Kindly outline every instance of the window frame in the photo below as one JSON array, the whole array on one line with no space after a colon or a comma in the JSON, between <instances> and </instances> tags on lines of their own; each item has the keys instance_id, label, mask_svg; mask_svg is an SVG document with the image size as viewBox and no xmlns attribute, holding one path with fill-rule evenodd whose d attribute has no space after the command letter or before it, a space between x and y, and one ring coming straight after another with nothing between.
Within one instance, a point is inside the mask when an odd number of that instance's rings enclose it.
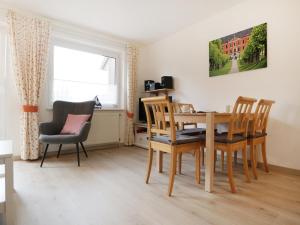
<instances>
[{"instance_id":1,"label":"window frame","mask_svg":"<svg viewBox=\"0 0 300 225\"><path fill-rule=\"evenodd\" d=\"M84 43L80 41L70 40L62 38L58 38L54 37L51 41L49 52L48 75L48 108L51 109L53 108L53 104L55 100L53 100L54 88L54 47L57 46L70 49L82 51L90 53L99 54L108 57L115 58L116 62L115 69L115 80L117 87L117 100L116 104L108 104L102 103L100 99L102 105L102 109L122 109L122 98L124 90L123 91L122 76L122 53L117 51L109 50L94 44Z\"/></svg>"}]
</instances>

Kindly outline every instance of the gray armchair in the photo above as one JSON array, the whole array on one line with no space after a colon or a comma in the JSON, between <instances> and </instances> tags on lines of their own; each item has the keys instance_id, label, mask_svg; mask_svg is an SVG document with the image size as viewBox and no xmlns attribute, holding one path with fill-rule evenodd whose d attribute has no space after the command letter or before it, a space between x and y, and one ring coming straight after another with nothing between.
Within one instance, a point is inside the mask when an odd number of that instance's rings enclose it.
<instances>
[{"instance_id":1,"label":"gray armchair","mask_svg":"<svg viewBox=\"0 0 300 225\"><path fill-rule=\"evenodd\" d=\"M42 161L40 166L42 167L44 161L46 156L49 144L59 144L59 149L57 154L57 158L59 157L61 150L63 144L76 144L78 166L80 166L79 145L80 144L87 158L88 157L87 153L84 147L83 142L87 139L91 125L91 122L94 110L95 101L91 101L81 102L76 103L63 101L56 101L53 105L53 118L52 122L40 123L39 128L40 135L38 140L42 143L46 145ZM79 134L60 134L60 130L61 131L65 123L68 114L90 114L91 116L88 121L84 123L81 129Z\"/></svg>"}]
</instances>

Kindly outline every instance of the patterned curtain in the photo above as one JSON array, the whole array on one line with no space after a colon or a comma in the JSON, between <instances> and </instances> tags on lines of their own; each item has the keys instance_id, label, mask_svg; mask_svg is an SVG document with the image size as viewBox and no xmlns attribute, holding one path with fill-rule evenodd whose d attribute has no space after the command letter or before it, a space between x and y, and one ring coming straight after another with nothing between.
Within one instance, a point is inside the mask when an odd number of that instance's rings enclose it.
<instances>
[{"instance_id":1,"label":"patterned curtain","mask_svg":"<svg viewBox=\"0 0 300 225\"><path fill-rule=\"evenodd\" d=\"M38 126L38 105L41 89L46 72L48 58L50 27L49 22L45 19L22 15L13 11L9 10L8 15L9 36L11 47L17 87L23 112L21 123L21 158L24 160L31 160L38 159L39 155Z\"/></svg>"},{"instance_id":2,"label":"patterned curtain","mask_svg":"<svg viewBox=\"0 0 300 225\"><path fill-rule=\"evenodd\" d=\"M133 123L135 107L136 97L136 88L137 84L136 77L137 53L137 51L136 47L129 45L127 47L127 102L126 115L127 115L126 119L124 144L127 145L133 145L134 143L134 132Z\"/></svg>"}]
</instances>

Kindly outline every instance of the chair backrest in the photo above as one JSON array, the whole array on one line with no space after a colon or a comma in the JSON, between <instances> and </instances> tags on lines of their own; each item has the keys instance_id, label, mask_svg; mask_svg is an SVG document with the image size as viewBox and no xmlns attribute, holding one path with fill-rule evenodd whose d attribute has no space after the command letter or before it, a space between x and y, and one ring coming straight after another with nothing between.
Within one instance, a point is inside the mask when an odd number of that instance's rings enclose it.
<instances>
[{"instance_id":1,"label":"chair backrest","mask_svg":"<svg viewBox=\"0 0 300 225\"><path fill-rule=\"evenodd\" d=\"M169 98L166 96L160 96L156 97L153 97L143 98L142 101L144 103L145 111L146 111L147 123L148 137L150 138L154 135L166 135L170 136L172 142L176 142L176 134L174 118L173 107L172 103L170 103ZM165 117L167 112L168 113L169 119L169 127L167 127L167 122ZM151 115L151 111L153 112L154 118L154 124L153 126Z\"/></svg>"},{"instance_id":2,"label":"chair backrest","mask_svg":"<svg viewBox=\"0 0 300 225\"><path fill-rule=\"evenodd\" d=\"M68 114L73 114L77 115L84 114L90 114L91 116L88 121L91 121L93 116L95 101L77 102L57 101L55 101L53 105L53 122L57 124L61 129L64 125Z\"/></svg>"},{"instance_id":3,"label":"chair backrest","mask_svg":"<svg viewBox=\"0 0 300 225\"><path fill-rule=\"evenodd\" d=\"M230 124L229 122L228 137L230 139L232 139L234 134L241 134L246 137L247 136L247 132L249 120L251 115L251 112L253 105L257 100L253 98L239 96L235 104L233 109Z\"/></svg>"},{"instance_id":4,"label":"chair backrest","mask_svg":"<svg viewBox=\"0 0 300 225\"><path fill-rule=\"evenodd\" d=\"M180 104L176 102L172 102L172 106L174 114L175 113L180 113L179 105Z\"/></svg>"},{"instance_id":5,"label":"chair backrest","mask_svg":"<svg viewBox=\"0 0 300 225\"><path fill-rule=\"evenodd\" d=\"M194 112L195 111L193 105L188 103L173 103L176 104L176 111L173 111L177 113L181 113Z\"/></svg>"},{"instance_id":6,"label":"chair backrest","mask_svg":"<svg viewBox=\"0 0 300 225\"><path fill-rule=\"evenodd\" d=\"M262 99L258 102L254 115L254 117L250 132L251 135L255 135L257 132L266 133L266 131L270 110L272 106L275 102L271 100Z\"/></svg>"}]
</instances>

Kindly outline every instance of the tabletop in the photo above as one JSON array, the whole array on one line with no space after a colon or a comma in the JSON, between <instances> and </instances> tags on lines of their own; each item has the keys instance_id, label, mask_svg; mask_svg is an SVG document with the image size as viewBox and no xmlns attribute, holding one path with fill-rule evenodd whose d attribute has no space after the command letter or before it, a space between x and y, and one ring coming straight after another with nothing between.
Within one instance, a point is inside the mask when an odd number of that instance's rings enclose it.
<instances>
[{"instance_id":1,"label":"tabletop","mask_svg":"<svg viewBox=\"0 0 300 225\"><path fill-rule=\"evenodd\" d=\"M174 113L174 117L176 122L181 122L202 123L206 123L206 115L209 113L213 114L214 116L214 122L217 123L225 123L230 121L231 113L222 113L212 112L208 112L206 113ZM169 116L167 113L166 116L167 121Z\"/></svg>"},{"instance_id":2,"label":"tabletop","mask_svg":"<svg viewBox=\"0 0 300 225\"><path fill-rule=\"evenodd\" d=\"M215 112L207 112L205 113L174 113L174 117L176 122L180 122L197 123L206 123L206 115L209 113L214 115L214 122L215 124L220 123L226 123L230 122L232 114L233 113L229 113L221 112L223 113ZM252 113L251 112L249 120L253 120L254 116L254 113ZM169 120L168 116L170 115L166 114L166 120Z\"/></svg>"}]
</instances>

